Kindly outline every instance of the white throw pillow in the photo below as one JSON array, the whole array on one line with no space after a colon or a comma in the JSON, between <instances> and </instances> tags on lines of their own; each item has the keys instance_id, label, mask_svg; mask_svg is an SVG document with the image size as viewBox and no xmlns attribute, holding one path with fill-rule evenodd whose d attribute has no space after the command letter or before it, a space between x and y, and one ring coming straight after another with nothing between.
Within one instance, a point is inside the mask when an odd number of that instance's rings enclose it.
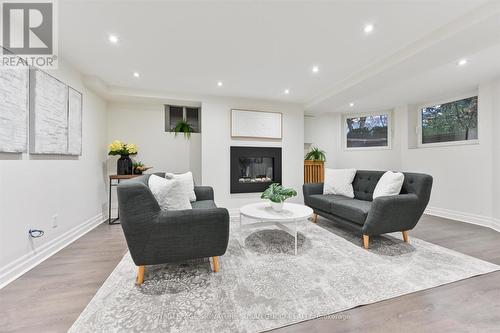
<instances>
[{"instance_id":1,"label":"white throw pillow","mask_svg":"<svg viewBox=\"0 0 500 333\"><path fill-rule=\"evenodd\" d=\"M179 180L175 179L168 179L160 177L155 175L151 175L148 182L148 185L153 194L162 210L179 210L190 209L192 208L187 194L184 190L183 186Z\"/></svg>"},{"instance_id":2,"label":"white throw pillow","mask_svg":"<svg viewBox=\"0 0 500 333\"><path fill-rule=\"evenodd\" d=\"M166 179L174 179L179 180L179 181L182 185L185 192L188 196L190 202L192 202L196 201L196 196L194 190L194 183L192 174L190 171L183 174L180 174L166 173L165 176Z\"/></svg>"},{"instance_id":3,"label":"white throw pillow","mask_svg":"<svg viewBox=\"0 0 500 333\"><path fill-rule=\"evenodd\" d=\"M356 174L356 169L331 169L325 168L325 178L324 183L323 194L333 194L345 196L350 198L354 198L354 192L353 188L352 183Z\"/></svg>"},{"instance_id":4,"label":"white throw pillow","mask_svg":"<svg viewBox=\"0 0 500 333\"><path fill-rule=\"evenodd\" d=\"M377 183L373 193L373 199L383 196L392 196L400 194L401 189L404 181L404 173L398 172L386 171L382 176Z\"/></svg>"}]
</instances>

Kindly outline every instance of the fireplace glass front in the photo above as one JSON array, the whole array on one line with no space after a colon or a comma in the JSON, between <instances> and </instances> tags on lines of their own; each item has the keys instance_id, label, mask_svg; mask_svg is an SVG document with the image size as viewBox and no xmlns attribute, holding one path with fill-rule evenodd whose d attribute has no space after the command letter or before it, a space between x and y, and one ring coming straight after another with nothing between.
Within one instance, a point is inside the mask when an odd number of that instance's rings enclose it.
<instances>
[{"instance_id":1,"label":"fireplace glass front","mask_svg":"<svg viewBox=\"0 0 500 333\"><path fill-rule=\"evenodd\" d=\"M281 183L281 179L282 173L281 169L282 163L281 148L277 147L245 147L233 146L231 149L231 193L244 193L261 192L268 188L271 183Z\"/></svg>"}]
</instances>

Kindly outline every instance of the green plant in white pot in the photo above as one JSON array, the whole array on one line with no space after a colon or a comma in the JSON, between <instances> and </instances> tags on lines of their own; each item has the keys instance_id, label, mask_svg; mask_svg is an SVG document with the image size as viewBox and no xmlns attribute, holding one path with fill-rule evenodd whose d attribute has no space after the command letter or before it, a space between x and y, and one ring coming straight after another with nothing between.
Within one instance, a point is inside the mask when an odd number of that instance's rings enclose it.
<instances>
[{"instance_id":1,"label":"green plant in white pot","mask_svg":"<svg viewBox=\"0 0 500 333\"><path fill-rule=\"evenodd\" d=\"M282 211L284 202L286 200L297 195L297 192L292 188L286 188L276 183L272 183L262 194L260 199L267 199L271 201L271 206L275 211L280 212Z\"/></svg>"}]
</instances>

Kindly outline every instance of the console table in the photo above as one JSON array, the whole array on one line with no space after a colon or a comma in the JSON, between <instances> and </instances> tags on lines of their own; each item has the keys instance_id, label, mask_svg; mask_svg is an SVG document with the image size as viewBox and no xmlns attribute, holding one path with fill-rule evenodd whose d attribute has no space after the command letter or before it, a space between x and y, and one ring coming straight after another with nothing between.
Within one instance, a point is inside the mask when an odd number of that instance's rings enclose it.
<instances>
[{"instance_id":1,"label":"console table","mask_svg":"<svg viewBox=\"0 0 500 333\"><path fill-rule=\"evenodd\" d=\"M142 175L134 174L130 174L132 175L109 175L109 190L108 211L108 224L119 224L118 219L119 221L119 211L118 209L118 214L116 218L112 218L111 215L111 195L112 187L116 187L120 182L122 180L124 180L131 179Z\"/></svg>"}]
</instances>

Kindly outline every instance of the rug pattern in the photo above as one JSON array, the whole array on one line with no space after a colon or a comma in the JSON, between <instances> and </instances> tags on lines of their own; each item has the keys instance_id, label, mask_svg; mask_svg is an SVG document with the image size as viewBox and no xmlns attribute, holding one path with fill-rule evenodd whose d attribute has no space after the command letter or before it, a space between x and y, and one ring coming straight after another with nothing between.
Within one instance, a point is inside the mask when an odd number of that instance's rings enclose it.
<instances>
[{"instance_id":1,"label":"rug pattern","mask_svg":"<svg viewBox=\"0 0 500 333\"><path fill-rule=\"evenodd\" d=\"M124 257L71 328L71 332L259 332L339 312L348 309L498 270L499 266L414 238L407 244L402 241L400 233L373 238L370 250L363 249L361 237L356 233L331 223L324 223L322 227L309 223L302 224L298 239L298 256L293 256L294 238L282 230L266 228L241 235L237 223L232 223L228 252L220 258L221 271L213 274L208 259L192 260L186 262L148 267L145 283L140 287L133 285L137 270L128 252Z\"/></svg>"}]
</instances>

